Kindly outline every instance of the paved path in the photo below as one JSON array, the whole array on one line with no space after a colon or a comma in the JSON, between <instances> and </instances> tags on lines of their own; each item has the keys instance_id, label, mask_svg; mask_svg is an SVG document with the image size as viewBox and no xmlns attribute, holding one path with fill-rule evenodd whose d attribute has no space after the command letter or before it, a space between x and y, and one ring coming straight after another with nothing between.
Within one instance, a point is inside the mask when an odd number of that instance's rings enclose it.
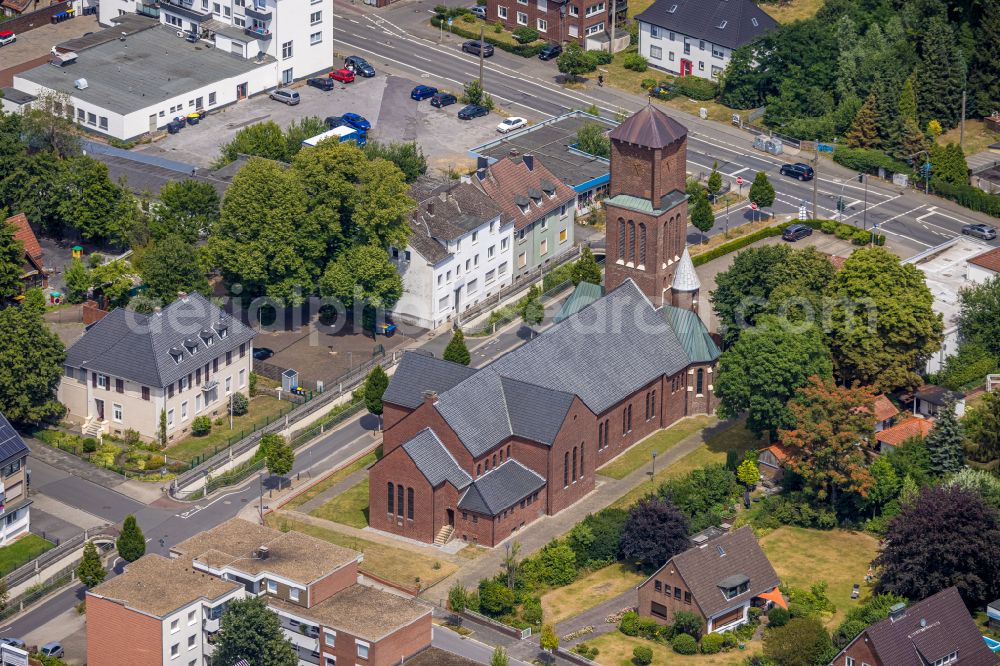
<instances>
[{"instance_id":1,"label":"paved path","mask_svg":"<svg viewBox=\"0 0 1000 666\"><path fill-rule=\"evenodd\" d=\"M605 622L607 617L616 614L624 608L637 608L637 591L633 588L615 597L589 609L578 615L558 623L555 627L555 632L560 638L561 646L568 647L594 638L601 635L617 629L617 624ZM567 640L566 636L589 626L593 627L594 631L580 636L571 640Z\"/></svg>"}]
</instances>

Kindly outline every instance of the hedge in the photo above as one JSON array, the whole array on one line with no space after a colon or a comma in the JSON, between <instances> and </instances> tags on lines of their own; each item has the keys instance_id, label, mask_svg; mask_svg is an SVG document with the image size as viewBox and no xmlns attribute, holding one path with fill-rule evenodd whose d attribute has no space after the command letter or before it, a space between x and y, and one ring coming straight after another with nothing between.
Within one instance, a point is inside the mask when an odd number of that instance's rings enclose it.
<instances>
[{"instance_id":1,"label":"hedge","mask_svg":"<svg viewBox=\"0 0 1000 666\"><path fill-rule=\"evenodd\" d=\"M511 44L492 37L488 34L484 34L484 40L495 47L526 58L536 57L545 45L545 43L541 43L532 45L520 44ZM431 23L433 27L441 27L442 23L454 34L467 39L472 39L479 40L479 33L471 31L454 24L449 29L442 17L436 16L431 18Z\"/></svg>"},{"instance_id":2,"label":"hedge","mask_svg":"<svg viewBox=\"0 0 1000 666\"><path fill-rule=\"evenodd\" d=\"M945 198L952 200L969 209L1000 217L1000 195L990 194L973 186L965 184L958 185L935 179L931 181L932 192Z\"/></svg>"},{"instance_id":3,"label":"hedge","mask_svg":"<svg viewBox=\"0 0 1000 666\"><path fill-rule=\"evenodd\" d=\"M905 163L894 159L880 150L859 148L850 148L841 146L836 148L833 157L834 161L848 168L865 173L876 173L880 167L891 173L900 173L915 177L915 171Z\"/></svg>"},{"instance_id":4,"label":"hedge","mask_svg":"<svg viewBox=\"0 0 1000 666\"><path fill-rule=\"evenodd\" d=\"M784 228L788 226L788 222L780 225L765 228L748 235L724 244L705 252L692 257L692 261L695 266L699 266L710 261L745 247L762 239L779 235L783 232Z\"/></svg>"},{"instance_id":5,"label":"hedge","mask_svg":"<svg viewBox=\"0 0 1000 666\"><path fill-rule=\"evenodd\" d=\"M718 94L718 84L712 81L695 76L687 76L685 77L679 77L674 80L675 91L679 94L695 100L704 101L709 101L715 99Z\"/></svg>"}]
</instances>

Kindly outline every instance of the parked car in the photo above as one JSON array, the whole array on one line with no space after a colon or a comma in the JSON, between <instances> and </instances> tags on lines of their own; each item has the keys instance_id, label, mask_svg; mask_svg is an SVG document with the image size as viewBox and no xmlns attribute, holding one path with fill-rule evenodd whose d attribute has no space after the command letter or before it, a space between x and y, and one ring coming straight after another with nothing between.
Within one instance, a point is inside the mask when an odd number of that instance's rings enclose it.
<instances>
[{"instance_id":1,"label":"parked car","mask_svg":"<svg viewBox=\"0 0 1000 666\"><path fill-rule=\"evenodd\" d=\"M477 40L470 40L463 43L462 48L463 51L474 55L480 55L481 50L484 57L490 57L494 55L494 46L488 43L482 43Z\"/></svg>"},{"instance_id":2,"label":"parked car","mask_svg":"<svg viewBox=\"0 0 1000 666\"><path fill-rule=\"evenodd\" d=\"M300 97L298 92L286 89L280 89L280 88L271 92L268 96L272 99L289 105L298 105L300 102Z\"/></svg>"},{"instance_id":3,"label":"parked car","mask_svg":"<svg viewBox=\"0 0 1000 666\"><path fill-rule=\"evenodd\" d=\"M481 19L485 20L487 17L487 7L477 5L469 8L469 12L475 16Z\"/></svg>"},{"instance_id":4,"label":"parked car","mask_svg":"<svg viewBox=\"0 0 1000 666\"><path fill-rule=\"evenodd\" d=\"M355 74L351 70L344 68L343 68L329 72L329 77L336 81L344 83L352 83L355 79Z\"/></svg>"},{"instance_id":5,"label":"parked car","mask_svg":"<svg viewBox=\"0 0 1000 666\"><path fill-rule=\"evenodd\" d=\"M461 109L458 113L458 118L460 119L467 120L488 115L489 111L488 109L482 106L474 104L469 104Z\"/></svg>"},{"instance_id":6,"label":"parked car","mask_svg":"<svg viewBox=\"0 0 1000 666\"><path fill-rule=\"evenodd\" d=\"M16 34L11 31L0 31L0 46L3 46L15 43L16 41Z\"/></svg>"},{"instance_id":7,"label":"parked car","mask_svg":"<svg viewBox=\"0 0 1000 666\"><path fill-rule=\"evenodd\" d=\"M344 66L347 69L353 69L354 72L366 78L374 77L376 73L374 68L363 58L359 56L353 55L346 58Z\"/></svg>"},{"instance_id":8,"label":"parked car","mask_svg":"<svg viewBox=\"0 0 1000 666\"><path fill-rule=\"evenodd\" d=\"M412 100L421 101L430 98L438 94L437 88L424 85L417 85L411 92L410 96Z\"/></svg>"},{"instance_id":9,"label":"parked car","mask_svg":"<svg viewBox=\"0 0 1000 666\"><path fill-rule=\"evenodd\" d=\"M307 85L315 87L325 91L329 91L334 89L336 85L335 81L328 77L317 77L315 78L311 78L307 80Z\"/></svg>"},{"instance_id":10,"label":"parked car","mask_svg":"<svg viewBox=\"0 0 1000 666\"><path fill-rule=\"evenodd\" d=\"M8 645L14 647L23 649L25 646L25 642L18 638L9 637L0 638L0 644L4 645Z\"/></svg>"},{"instance_id":11,"label":"parked car","mask_svg":"<svg viewBox=\"0 0 1000 666\"><path fill-rule=\"evenodd\" d=\"M539 59L546 61L555 58L561 54L563 49L560 44L548 44L539 51Z\"/></svg>"},{"instance_id":12,"label":"parked car","mask_svg":"<svg viewBox=\"0 0 1000 666\"><path fill-rule=\"evenodd\" d=\"M995 228L986 224L979 223L962 226L962 235L970 235L985 240L994 240L997 236L997 232Z\"/></svg>"},{"instance_id":13,"label":"parked car","mask_svg":"<svg viewBox=\"0 0 1000 666\"><path fill-rule=\"evenodd\" d=\"M497 127L497 131L501 133L506 133L529 125L527 119L520 117L510 117L503 120Z\"/></svg>"},{"instance_id":14,"label":"parked car","mask_svg":"<svg viewBox=\"0 0 1000 666\"><path fill-rule=\"evenodd\" d=\"M352 112L348 112L343 114L342 118L345 123L354 129L365 132L371 129L371 124L367 119L360 115Z\"/></svg>"},{"instance_id":15,"label":"parked car","mask_svg":"<svg viewBox=\"0 0 1000 666\"><path fill-rule=\"evenodd\" d=\"M458 101L456 96L449 93L439 92L431 97L430 104L435 107L440 108L454 104Z\"/></svg>"},{"instance_id":16,"label":"parked car","mask_svg":"<svg viewBox=\"0 0 1000 666\"><path fill-rule=\"evenodd\" d=\"M779 171L781 175L791 176L801 181L806 181L811 180L814 176L814 171L809 165L802 163L790 164L782 165Z\"/></svg>"},{"instance_id":17,"label":"parked car","mask_svg":"<svg viewBox=\"0 0 1000 666\"><path fill-rule=\"evenodd\" d=\"M64 649L59 642L54 641L43 645L39 651L41 655L50 657L61 658L65 655Z\"/></svg>"},{"instance_id":18,"label":"parked car","mask_svg":"<svg viewBox=\"0 0 1000 666\"><path fill-rule=\"evenodd\" d=\"M331 129L342 126L347 126L348 124L342 116L330 116L325 118L325 124Z\"/></svg>"},{"instance_id":19,"label":"parked car","mask_svg":"<svg viewBox=\"0 0 1000 666\"><path fill-rule=\"evenodd\" d=\"M272 357L274 353L272 349L265 347L260 347L258 348L254 348L253 355L254 359L262 361L266 360L271 357Z\"/></svg>"},{"instance_id":20,"label":"parked car","mask_svg":"<svg viewBox=\"0 0 1000 666\"><path fill-rule=\"evenodd\" d=\"M812 228L806 225L797 223L787 226L782 235L782 239L789 242L793 242L811 235L813 231Z\"/></svg>"}]
</instances>

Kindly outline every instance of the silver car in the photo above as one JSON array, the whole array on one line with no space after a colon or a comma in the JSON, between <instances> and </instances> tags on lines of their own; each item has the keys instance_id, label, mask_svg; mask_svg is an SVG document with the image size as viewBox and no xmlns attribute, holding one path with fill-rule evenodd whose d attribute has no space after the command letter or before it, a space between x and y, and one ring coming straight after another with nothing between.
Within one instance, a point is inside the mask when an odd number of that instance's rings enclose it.
<instances>
[{"instance_id":1,"label":"silver car","mask_svg":"<svg viewBox=\"0 0 1000 666\"><path fill-rule=\"evenodd\" d=\"M997 236L997 232L995 228L986 224L980 223L962 226L962 235L970 235L985 240L994 240Z\"/></svg>"},{"instance_id":2,"label":"silver car","mask_svg":"<svg viewBox=\"0 0 1000 666\"><path fill-rule=\"evenodd\" d=\"M298 105L300 102L300 97L298 92L280 88L273 91L269 94L270 98L288 105Z\"/></svg>"}]
</instances>

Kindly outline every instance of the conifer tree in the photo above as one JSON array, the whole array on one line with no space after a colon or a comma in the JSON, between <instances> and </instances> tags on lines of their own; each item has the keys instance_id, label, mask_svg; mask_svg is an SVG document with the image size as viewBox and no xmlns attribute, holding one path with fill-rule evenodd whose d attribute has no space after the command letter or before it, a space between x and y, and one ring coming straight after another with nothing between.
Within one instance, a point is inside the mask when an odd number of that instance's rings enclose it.
<instances>
[{"instance_id":1,"label":"conifer tree","mask_svg":"<svg viewBox=\"0 0 1000 666\"><path fill-rule=\"evenodd\" d=\"M132 562L138 559L144 555L146 546L144 536L138 525L134 515L130 514L125 518L121 532L116 542L119 555L127 562Z\"/></svg>"},{"instance_id":2,"label":"conifer tree","mask_svg":"<svg viewBox=\"0 0 1000 666\"><path fill-rule=\"evenodd\" d=\"M82 559L76 570L77 576L82 583L91 588L101 583L105 578L107 573L102 564L95 545L92 541L87 541L84 547Z\"/></svg>"},{"instance_id":3,"label":"conifer tree","mask_svg":"<svg viewBox=\"0 0 1000 666\"><path fill-rule=\"evenodd\" d=\"M938 120L945 129L954 128L958 123L961 106L961 98L966 79L966 64L954 31L947 21L941 15L930 18L921 46L921 57L915 75L918 110L921 120L925 122L934 119Z\"/></svg>"},{"instance_id":4,"label":"conifer tree","mask_svg":"<svg viewBox=\"0 0 1000 666\"><path fill-rule=\"evenodd\" d=\"M464 334L461 329L457 329L454 333L444 352L443 357L446 360L463 365L469 365L471 358L464 339Z\"/></svg>"},{"instance_id":5,"label":"conifer tree","mask_svg":"<svg viewBox=\"0 0 1000 666\"><path fill-rule=\"evenodd\" d=\"M876 121L876 102L874 93L867 98L855 117L850 129L845 137L849 147L856 148L877 148L880 144Z\"/></svg>"},{"instance_id":6,"label":"conifer tree","mask_svg":"<svg viewBox=\"0 0 1000 666\"><path fill-rule=\"evenodd\" d=\"M960 471L964 465L963 436L961 427L956 414L954 402L949 402L938 414L936 421L925 441L933 471L939 476L944 476L950 473Z\"/></svg>"}]
</instances>

